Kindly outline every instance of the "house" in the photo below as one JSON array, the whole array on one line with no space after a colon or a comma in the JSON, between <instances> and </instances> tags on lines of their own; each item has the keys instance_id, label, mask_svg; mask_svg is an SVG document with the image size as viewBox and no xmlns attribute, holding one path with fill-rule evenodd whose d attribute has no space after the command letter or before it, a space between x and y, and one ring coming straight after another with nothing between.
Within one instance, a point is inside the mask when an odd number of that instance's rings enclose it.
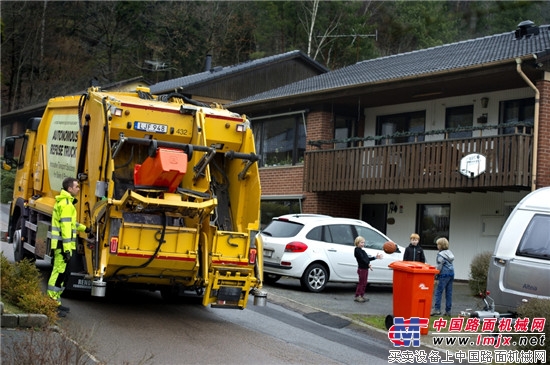
<instances>
[{"instance_id":1,"label":"house","mask_svg":"<svg viewBox=\"0 0 550 365\"><path fill-rule=\"evenodd\" d=\"M261 157L262 207L262 224L266 223L274 216L296 212L328 214L362 219L384 232L399 244L408 245L410 233L418 232L429 263L434 264L437 251L434 241L441 236L448 237L455 256L456 279L468 280L471 260L480 252L492 252L501 227L516 204L530 191L550 184L550 25L537 26L528 20L509 32L365 61L228 103L228 109L250 116L256 136L256 147Z\"/></svg>"},{"instance_id":2,"label":"house","mask_svg":"<svg viewBox=\"0 0 550 365\"><path fill-rule=\"evenodd\" d=\"M223 104L240 99L320 74L326 73L328 69L299 50L284 53L225 67L221 66L212 67L212 59L209 54L206 59L205 68L203 72L161 82L150 87L152 94L163 94L171 92L179 92L198 101L207 102L215 102Z\"/></svg>"}]
</instances>

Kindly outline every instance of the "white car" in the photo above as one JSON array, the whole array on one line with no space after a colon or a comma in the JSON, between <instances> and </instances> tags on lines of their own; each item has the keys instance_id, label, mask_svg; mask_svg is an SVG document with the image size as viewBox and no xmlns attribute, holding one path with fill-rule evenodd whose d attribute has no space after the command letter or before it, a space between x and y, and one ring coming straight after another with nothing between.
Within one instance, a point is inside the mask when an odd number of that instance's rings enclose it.
<instances>
[{"instance_id":1,"label":"white car","mask_svg":"<svg viewBox=\"0 0 550 365\"><path fill-rule=\"evenodd\" d=\"M362 236L366 239L364 249L371 257L381 253L383 258L372 261L373 270L369 271L368 283L387 284L393 284L393 270L388 267L391 262L403 260L404 247L397 245L397 251L392 254L386 254L382 248L384 243L391 240L379 231L363 221L355 219L341 218L336 218L324 215L308 214L291 214L275 218L260 234L263 244L264 272L264 280L269 283L274 283L283 276L299 278L301 282L302 287L312 292L321 292L326 286L328 282L345 282L354 283L358 282L357 262L354 256L354 241L357 236Z\"/></svg>"}]
</instances>

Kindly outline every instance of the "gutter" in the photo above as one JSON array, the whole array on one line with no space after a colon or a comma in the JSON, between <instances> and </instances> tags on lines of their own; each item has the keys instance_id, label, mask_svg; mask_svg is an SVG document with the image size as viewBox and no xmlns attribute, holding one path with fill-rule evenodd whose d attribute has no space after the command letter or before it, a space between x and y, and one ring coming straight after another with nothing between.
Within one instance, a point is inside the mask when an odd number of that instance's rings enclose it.
<instances>
[{"instance_id":1,"label":"gutter","mask_svg":"<svg viewBox=\"0 0 550 365\"><path fill-rule=\"evenodd\" d=\"M522 62L523 62L521 58L516 58L516 69L518 73L523 79L527 84L530 87L534 90L535 94L534 119L534 130L533 149L532 172L532 176L531 189L532 191L536 190L537 163L538 151L539 124L540 92L528 77L523 73L521 66Z\"/></svg>"}]
</instances>

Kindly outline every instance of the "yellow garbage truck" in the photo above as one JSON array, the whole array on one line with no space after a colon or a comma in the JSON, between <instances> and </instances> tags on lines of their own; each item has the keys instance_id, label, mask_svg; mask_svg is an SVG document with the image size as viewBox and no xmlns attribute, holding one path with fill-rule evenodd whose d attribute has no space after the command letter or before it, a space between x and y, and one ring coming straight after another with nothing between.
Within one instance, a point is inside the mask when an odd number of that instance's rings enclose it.
<instances>
[{"instance_id":1,"label":"yellow garbage truck","mask_svg":"<svg viewBox=\"0 0 550 365\"><path fill-rule=\"evenodd\" d=\"M262 244L258 235L261 188L253 133L248 119L216 105L207 105L176 92L164 95L152 95L148 88L137 88L135 92L108 92L94 86L81 95L50 98L42 118L29 119L24 134L5 138L3 168L16 170L14 192L8 229L9 242L13 243L15 260L52 260L51 233L51 217L56 195L61 191L64 177L76 177L82 187L76 203L79 221L92 229L92 234L79 233L76 252L70 262L66 290L87 290L94 296L105 296L106 292L124 286L158 291L168 300L187 293L202 296L202 304L206 306L245 309L250 295L254 297L254 304L266 305L266 294L262 289Z\"/></svg>"}]
</instances>

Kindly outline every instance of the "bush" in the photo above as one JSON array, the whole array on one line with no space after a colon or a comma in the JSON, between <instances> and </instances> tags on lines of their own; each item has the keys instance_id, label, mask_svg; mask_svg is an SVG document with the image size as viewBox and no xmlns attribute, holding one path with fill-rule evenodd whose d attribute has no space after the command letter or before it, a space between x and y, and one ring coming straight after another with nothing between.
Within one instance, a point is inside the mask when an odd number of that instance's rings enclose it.
<instances>
[{"instance_id":1,"label":"bush","mask_svg":"<svg viewBox=\"0 0 550 365\"><path fill-rule=\"evenodd\" d=\"M475 256L470 265L469 284L470 291L473 296L477 296L481 293L485 292L487 288L487 279L490 261L492 254L491 252L484 252Z\"/></svg>"},{"instance_id":2,"label":"bush","mask_svg":"<svg viewBox=\"0 0 550 365\"><path fill-rule=\"evenodd\" d=\"M1 170L0 181L1 191L0 198L0 202L4 204L12 200L13 194L13 190L15 178L15 170L8 171L6 170Z\"/></svg>"},{"instance_id":3,"label":"bush","mask_svg":"<svg viewBox=\"0 0 550 365\"><path fill-rule=\"evenodd\" d=\"M41 290L41 278L40 273L35 264L25 259L20 262L14 263L10 263L2 253L0 256L0 270L2 274L0 277L0 287L2 296L2 300L19 307L23 312L43 314L49 318L50 323L54 323L58 319L57 312L57 303Z\"/></svg>"},{"instance_id":4,"label":"bush","mask_svg":"<svg viewBox=\"0 0 550 365\"><path fill-rule=\"evenodd\" d=\"M544 329L540 336L536 336L539 340L535 344L531 343L523 343L516 338L517 346L517 350L545 350L547 354L550 353L550 341L547 340L550 338L550 299L538 299L530 299L528 302L521 305L517 308L518 318L529 318L529 329L533 318L546 318ZM544 332L544 341L540 341L540 339ZM533 332L529 330L528 332Z\"/></svg>"}]
</instances>

